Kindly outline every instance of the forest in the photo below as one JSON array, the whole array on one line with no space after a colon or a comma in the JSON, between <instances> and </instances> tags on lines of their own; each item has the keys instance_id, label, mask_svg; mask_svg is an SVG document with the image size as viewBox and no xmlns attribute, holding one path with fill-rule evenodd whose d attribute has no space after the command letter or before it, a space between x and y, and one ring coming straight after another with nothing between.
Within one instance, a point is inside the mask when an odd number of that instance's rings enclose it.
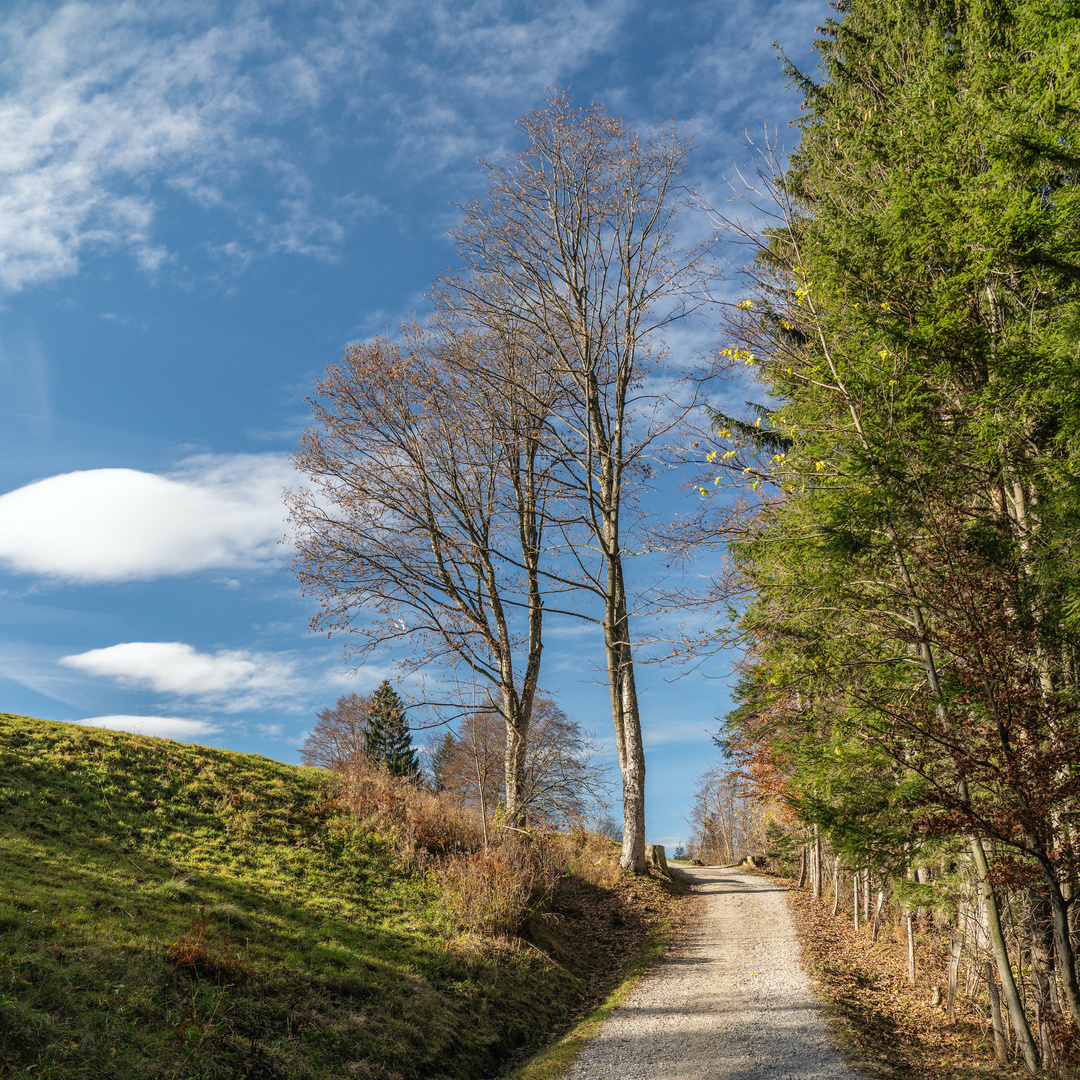
<instances>
[{"instance_id":1,"label":"forest","mask_svg":"<svg viewBox=\"0 0 1080 1080\"><path fill-rule=\"evenodd\" d=\"M1080 514L1080 208L1076 182L1080 156L1079 10L1069 3L897 3L841 2L818 36L819 75L788 69L804 98L796 150L785 160L769 145L758 147L759 173L749 181L755 226L730 225L753 247L742 296L727 316L728 354L751 368L762 392L750 419L715 411L713 486L742 488L744 501L729 530L729 564L717 590L733 621L724 639L742 649L736 702L716 739L733 759L743 798L772 811L767 844L817 896L851 895L856 919L892 919L905 926L915 975L913 922L946 939L949 1016L959 991L991 998L998 1055L1014 1046L1028 1072L1068 1070L1080 1021L1076 952L1080 942L1080 557L1075 540Z\"/></svg>"}]
</instances>

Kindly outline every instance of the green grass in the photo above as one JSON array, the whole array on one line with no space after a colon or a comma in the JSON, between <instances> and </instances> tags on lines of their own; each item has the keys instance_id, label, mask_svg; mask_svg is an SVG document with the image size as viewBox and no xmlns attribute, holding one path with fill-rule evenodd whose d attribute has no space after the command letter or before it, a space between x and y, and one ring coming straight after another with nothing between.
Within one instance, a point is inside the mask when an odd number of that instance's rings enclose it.
<instances>
[{"instance_id":1,"label":"green grass","mask_svg":"<svg viewBox=\"0 0 1080 1080\"><path fill-rule=\"evenodd\" d=\"M340 809L324 774L248 755L0 714L0 1076L67 1078L154 1078L463 1077L489 1076L576 1014L590 988L574 962L597 963L580 941L571 947L463 948L437 919L431 879L399 868L389 839L360 828Z\"/></svg>"}]
</instances>

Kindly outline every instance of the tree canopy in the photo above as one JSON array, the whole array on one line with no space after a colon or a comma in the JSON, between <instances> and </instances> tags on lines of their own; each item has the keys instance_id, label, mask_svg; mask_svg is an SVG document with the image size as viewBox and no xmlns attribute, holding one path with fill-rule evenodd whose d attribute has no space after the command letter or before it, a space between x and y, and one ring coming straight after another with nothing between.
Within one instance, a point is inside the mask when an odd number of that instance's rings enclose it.
<instances>
[{"instance_id":1,"label":"tree canopy","mask_svg":"<svg viewBox=\"0 0 1080 1080\"><path fill-rule=\"evenodd\" d=\"M366 753L370 761L377 766L384 767L394 776L416 778L420 771L406 715L405 706L389 680L384 680L371 697L367 715Z\"/></svg>"}]
</instances>

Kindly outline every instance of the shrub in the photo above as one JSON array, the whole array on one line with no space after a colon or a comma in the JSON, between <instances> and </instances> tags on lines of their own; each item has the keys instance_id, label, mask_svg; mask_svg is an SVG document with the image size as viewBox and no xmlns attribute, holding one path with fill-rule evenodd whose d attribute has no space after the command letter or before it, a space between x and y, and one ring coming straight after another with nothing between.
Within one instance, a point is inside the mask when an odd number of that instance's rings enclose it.
<instances>
[{"instance_id":1,"label":"shrub","mask_svg":"<svg viewBox=\"0 0 1080 1080\"><path fill-rule=\"evenodd\" d=\"M510 828L496 820L489 829L489 843L485 847L483 824L477 810L460 804L450 793L422 790L405 778L394 777L387 771L363 763L338 771L341 799L359 819L392 836L402 858L416 869L430 871L439 889L439 905L444 915L461 929L485 936L510 936L519 934L531 917L548 904L561 878L570 872L592 885L607 886L621 879L618 844L578 827L565 835L540 829L528 831Z\"/></svg>"},{"instance_id":2,"label":"shrub","mask_svg":"<svg viewBox=\"0 0 1080 1080\"><path fill-rule=\"evenodd\" d=\"M570 872L592 885L607 886L619 881L624 873L619 864L620 844L603 834L591 833L579 827L566 834L562 841L566 848Z\"/></svg>"},{"instance_id":3,"label":"shrub","mask_svg":"<svg viewBox=\"0 0 1080 1080\"><path fill-rule=\"evenodd\" d=\"M177 941L166 948L166 956L174 964L174 972L196 977L208 978L219 984L237 982L246 975L245 964L236 956L230 955L230 949L240 944L225 931L222 932L220 947L206 940L207 920L204 907L193 921L189 932L178 937Z\"/></svg>"},{"instance_id":4,"label":"shrub","mask_svg":"<svg viewBox=\"0 0 1080 1080\"><path fill-rule=\"evenodd\" d=\"M343 801L358 818L392 835L400 852L417 867L423 867L434 859L475 852L483 846L483 827L478 815L472 810L462 807L449 797L418 788L410 779L392 776L387 769L361 764L339 772Z\"/></svg>"},{"instance_id":5,"label":"shrub","mask_svg":"<svg viewBox=\"0 0 1080 1080\"><path fill-rule=\"evenodd\" d=\"M518 836L503 838L498 844L466 856L450 859L435 871L440 887L440 904L446 914L464 928L480 934L509 936L519 934L531 916L547 904L560 878L566 873L569 862L566 847L546 836Z\"/></svg>"}]
</instances>

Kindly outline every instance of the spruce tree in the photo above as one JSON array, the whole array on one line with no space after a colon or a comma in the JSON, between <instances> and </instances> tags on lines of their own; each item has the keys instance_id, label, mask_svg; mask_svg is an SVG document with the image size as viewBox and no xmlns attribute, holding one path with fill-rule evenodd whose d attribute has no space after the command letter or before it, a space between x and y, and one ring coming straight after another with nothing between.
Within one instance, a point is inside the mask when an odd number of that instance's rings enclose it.
<instances>
[{"instance_id":1,"label":"spruce tree","mask_svg":"<svg viewBox=\"0 0 1080 1080\"><path fill-rule=\"evenodd\" d=\"M1078 759L1075 689L1080 662L1080 589L1073 529L1080 516L1076 455L1080 447L1078 328L1080 321L1080 78L1075 60L1080 4L1010 0L995 4L897 0L841 0L818 45L825 76L818 82L791 70L806 99L799 146L777 184L780 224L762 241L755 294L742 303L731 354L754 364L773 404L760 425L775 434L771 442L721 421L722 448L713 455L772 492L735 554L751 596L741 626L754 648L730 735L751 754L762 740L787 774L805 817L831 830L837 846L862 860L902 858L904 836L969 836L984 886L991 889L980 837L996 841L1001 873L1040 874L1051 899L1067 1005L1080 1020L1080 1003L1063 897L1080 870L1066 823L1080 810L1076 770L1062 763ZM1038 1062L1018 1003L1011 1002L1029 1070Z\"/></svg>"},{"instance_id":2,"label":"spruce tree","mask_svg":"<svg viewBox=\"0 0 1080 1080\"><path fill-rule=\"evenodd\" d=\"M449 772L455 755L457 740L453 732L447 731L436 746L431 756L431 787L434 792L442 792L448 789Z\"/></svg>"},{"instance_id":3,"label":"spruce tree","mask_svg":"<svg viewBox=\"0 0 1080 1080\"><path fill-rule=\"evenodd\" d=\"M404 706L394 687L385 679L372 696L367 722L366 752L372 763L379 766L385 766L392 775L415 779L419 774L419 768L411 734L406 719Z\"/></svg>"}]
</instances>

